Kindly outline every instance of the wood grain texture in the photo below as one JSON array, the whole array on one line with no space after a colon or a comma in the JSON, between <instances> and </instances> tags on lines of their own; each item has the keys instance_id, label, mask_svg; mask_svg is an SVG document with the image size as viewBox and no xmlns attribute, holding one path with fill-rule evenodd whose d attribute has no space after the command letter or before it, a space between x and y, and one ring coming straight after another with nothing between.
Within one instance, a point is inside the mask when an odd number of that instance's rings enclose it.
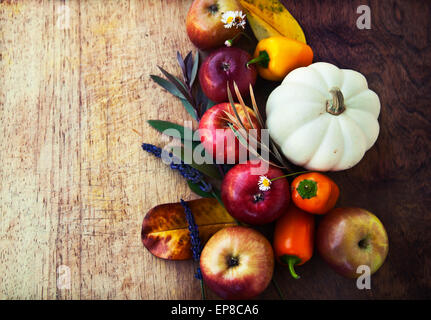
<instances>
[{"instance_id":1,"label":"wood grain texture","mask_svg":"<svg viewBox=\"0 0 431 320\"><path fill-rule=\"evenodd\" d=\"M0 299L200 299L199 283L193 279L194 265L191 261L171 262L157 259L144 249L140 240L140 228L145 212L158 204L194 198L183 179L163 164L140 150L141 141L162 145L167 141L144 122L150 118L179 122L191 120L180 104L150 80L149 74L158 74L157 64L170 71L176 71L175 51L186 53L194 48L187 38L184 21L191 0L51 1L0 1L0 274ZM330 270L317 255L299 270L303 278L298 282L291 279L287 270L277 265L275 276L289 299L431 298L430 178L431 24L431 3L427 1L379 1L349 2L338 0L311 1L289 0L284 3L300 23L316 55L315 61L326 61L362 72L368 79L370 88L378 93L382 103L380 136L376 144L359 164L351 170L330 174L340 186L342 194L339 205L364 207L379 216L387 228L391 245L388 260L372 280L372 290L358 291L354 281L342 278ZM356 29L356 7L361 4L369 4L372 15L372 30ZM57 268L64 265L71 270L71 289L57 289ZM274 84L259 80L256 87L262 105ZM278 299L271 285L259 298ZM65 19L65 6L69 9L69 19ZM271 227L262 230L270 237Z\"/></svg>"}]
</instances>

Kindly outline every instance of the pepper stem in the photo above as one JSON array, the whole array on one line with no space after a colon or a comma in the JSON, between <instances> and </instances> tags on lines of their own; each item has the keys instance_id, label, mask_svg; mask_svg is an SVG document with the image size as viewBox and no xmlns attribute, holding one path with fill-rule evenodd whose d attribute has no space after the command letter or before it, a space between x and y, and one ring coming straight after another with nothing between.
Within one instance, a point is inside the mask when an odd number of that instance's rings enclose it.
<instances>
[{"instance_id":1,"label":"pepper stem","mask_svg":"<svg viewBox=\"0 0 431 320\"><path fill-rule=\"evenodd\" d=\"M315 197L317 194L317 185L316 181L312 180L308 180L307 179L300 181L296 189L299 195L304 199L309 199Z\"/></svg>"},{"instance_id":2,"label":"pepper stem","mask_svg":"<svg viewBox=\"0 0 431 320\"><path fill-rule=\"evenodd\" d=\"M295 271L294 266L302 261L301 260L299 257L292 255L282 255L284 256L280 256L280 261L283 263L288 265L290 273L294 279L299 279L300 277Z\"/></svg>"},{"instance_id":3,"label":"pepper stem","mask_svg":"<svg viewBox=\"0 0 431 320\"><path fill-rule=\"evenodd\" d=\"M331 114L334 115L338 116L339 115L345 111L344 97L341 91L338 87L334 87L328 92L330 92L332 96L332 100L327 100L326 105L326 111Z\"/></svg>"},{"instance_id":4,"label":"pepper stem","mask_svg":"<svg viewBox=\"0 0 431 320\"><path fill-rule=\"evenodd\" d=\"M248 62L247 62L246 66L249 67L250 64L258 63L260 65L265 68L267 68L270 60L269 56L267 52L268 51L262 50L264 51L260 51L258 56L255 58L254 58Z\"/></svg>"}]
</instances>

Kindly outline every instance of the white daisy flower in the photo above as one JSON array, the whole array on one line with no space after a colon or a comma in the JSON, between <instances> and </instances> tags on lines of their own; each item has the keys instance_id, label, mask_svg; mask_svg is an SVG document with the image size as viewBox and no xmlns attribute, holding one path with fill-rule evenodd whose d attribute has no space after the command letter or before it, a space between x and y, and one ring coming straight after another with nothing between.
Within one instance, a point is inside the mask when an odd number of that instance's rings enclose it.
<instances>
[{"instance_id":1,"label":"white daisy flower","mask_svg":"<svg viewBox=\"0 0 431 320\"><path fill-rule=\"evenodd\" d=\"M272 182L271 181L268 177L264 176L260 176L258 183L259 189L259 190L263 191L267 191L270 190Z\"/></svg>"},{"instance_id":2,"label":"white daisy flower","mask_svg":"<svg viewBox=\"0 0 431 320\"><path fill-rule=\"evenodd\" d=\"M246 20L245 21L246 15L241 12L243 11L228 11L224 13L223 12L221 20L223 23L225 28L229 28L234 27L238 28L240 27L244 29L245 28Z\"/></svg>"}]
</instances>

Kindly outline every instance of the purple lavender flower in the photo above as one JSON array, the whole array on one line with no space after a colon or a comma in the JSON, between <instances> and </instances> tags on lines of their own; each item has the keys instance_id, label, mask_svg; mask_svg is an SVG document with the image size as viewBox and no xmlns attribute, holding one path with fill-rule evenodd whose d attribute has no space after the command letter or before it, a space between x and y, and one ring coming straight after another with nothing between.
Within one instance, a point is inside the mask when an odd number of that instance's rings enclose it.
<instances>
[{"instance_id":1,"label":"purple lavender flower","mask_svg":"<svg viewBox=\"0 0 431 320\"><path fill-rule=\"evenodd\" d=\"M194 217L189 206L188 205L183 199L180 199L180 200L185 212L187 223L188 221L188 227L191 240L193 256L193 259L198 262L200 261L200 257L202 249L202 245L200 241L198 227L195 222ZM196 279L202 280L202 276L201 271L199 266L195 275Z\"/></svg>"},{"instance_id":2,"label":"purple lavender flower","mask_svg":"<svg viewBox=\"0 0 431 320\"><path fill-rule=\"evenodd\" d=\"M150 153L159 158L163 158L164 161L169 163L170 169L176 170L186 179L198 185L201 190L205 192L211 192L212 188L211 184L207 183L204 178L201 172L191 166L186 164L172 154L165 151L160 148L155 146L151 144L143 143L142 145L142 149L147 152Z\"/></svg>"}]
</instances>

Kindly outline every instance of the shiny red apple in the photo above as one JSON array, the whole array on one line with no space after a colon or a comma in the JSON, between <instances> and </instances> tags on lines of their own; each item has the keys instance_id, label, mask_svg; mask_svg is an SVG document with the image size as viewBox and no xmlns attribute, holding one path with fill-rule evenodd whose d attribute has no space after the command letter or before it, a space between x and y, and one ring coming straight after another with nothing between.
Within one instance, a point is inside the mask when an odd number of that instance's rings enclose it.
<instances>
[{"instance_id":1,"label":"shiny red apple","mask_svg":"<svg viewBox=\"0 0 431 320\"><path fill-rule=\"evenodd\" d=\"M199 124L199 130L201 141L206 151L214 157L217 163L226 163L233 164L238 162L247 160L247 149L239 142L234 133L228 124L230 122L226 112L234 116L234 112L230 103L221 103L207 110L202 117ZM248 121L246 114L240 104L235 104L239 116L246 129L248 130L252 129ZM255 136L260 137L260 127L257 119L252 109L246 108L248 114L249 114L251 122L256 129ZM235 125L234 128L238 130L238 129ZM252 139L250 139L250 143L252 143Z\"/></svg>"},{"instance_id":2,"label":"shiny red apple","mask_svg":"<svg viewBox=\"0 0 431 320\"><path fill-rule=\"evenodd\" d=\"M233 47L226 47L218 49L210 54L204 61L199 71L199 80L203 91L208 98L216 103L228 101L227 84L228 83L234 99L236 98L233 83L235 81L241 94L245 98L249 95L249 85L255 85L257 74L256 68L252 65L246 66L251 57L247 52L239 48Z\"/></svg>"},{"instance_id":3,"label":"shiny red apple","mask_svg":"<svg viewBox=\"0 0 431 320\"><path fill-rule=\"evenodd\" d=\"M206 50L224 45L225 40L231 39L242 30L238 28L225 28L222 19L222 13L230 11L238 11L243 10L236 0L195 0L192 4L188 12L186 20L186 28L188 36L194 45L200 49Z\"/></svg>"},{"instance_id":4,"label":"shiny red apple","mask_svg":"<svg viewBox=\"0 0 431 320\"><path fill-rule=\"evenodd\" d=\"M228 212L236 219L242 222L253 225L260 225L272 222L281 216L287 210L290 200L289 184L286 178L279 179L272 182L269 190L265 191L260 190L259 185L260 176L266 176L269 180L284 175L283 171L273 166L259 162L249 161L242 164L238 164L228 171L222 182L221 192L222 200ZM255 174L258 168L262 166L266 167L259 174Z\"/></svg>"},{"instance_id":5,"label":"shiny red apple","mask_svg":"<svg viewBox=\"0 0 431 320\"><path fill-rule=\"evenodd\" d=\"M316 246L321 257L337 272L345 277L356 278L363 273L357 273L357 268L362 265L369 266L371 274L378 270L384 262L388 253L388 237L385 228L379 219L373 214L366 210L358 208L335 208L325 215L318 228L316 240Z\"/></svg>"},{"instance_id":6,"label":"shiny red apple","mask_svg":"<svg viewBox=\"0 0 431 320\"><path fill-rule=\"evenodd\" d=\"M227 299L250 299L260 294L268 285L272 278L274 266L274 257L271 245L267 239L261 234L255 230L240 226L222 229L212 236L205 246L201 254L200 261L200 267L204 282L209 288L222 298Z\"/></svg>"}]
</instances>

